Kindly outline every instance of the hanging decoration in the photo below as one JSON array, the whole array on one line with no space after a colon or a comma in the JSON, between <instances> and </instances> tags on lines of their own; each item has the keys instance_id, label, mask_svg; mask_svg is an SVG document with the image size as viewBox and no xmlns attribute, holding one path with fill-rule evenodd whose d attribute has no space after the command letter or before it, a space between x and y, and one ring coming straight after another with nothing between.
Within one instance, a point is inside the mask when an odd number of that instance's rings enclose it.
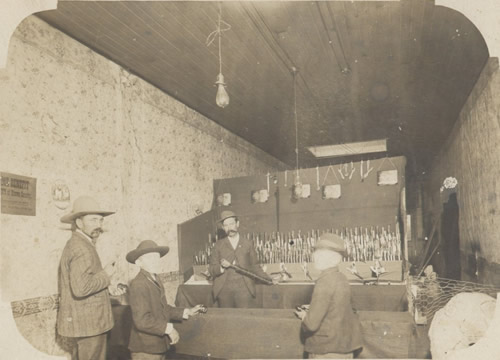
<instances>
[{"instance_id":1,"label":"hanging decoration","mask_svg":"<svg viewBox=\"0 0 500 360\"><path fill-rule=\"evenodd\" d=\"M70 191L68 186L64 180L56 180L52 186L51 191L52 195L52 199L56 207L64 211L70 204Z\"/></svg>"},{"instance_id":2,"label":"hanging decoration","mask_svg":"<svg viewBox=\"0 0 500 360\"><path fill-rule=\"evenodd\" d=\"M398 182L398 171L396 170L386 170L384 171L379 171L377 175L378 176L378 180L377 181L378 185L396 185Z\"/></svg>"},{"instance_id":3,"label":"hanging decoration","mask_svg":"<svg viewBox=\"0 0 500 360\"><path fill-rule=\"evenodd\" d=\"M296 199L305 198L309 198L311 195L311 188L310 184L304 184L300 183L299 185L295 184L294 187L294 198Z\"/></svg>"},{"instance_id":4,"label":"hanging decoration","mask_svg":"<svg viewBox=\"0 0 500 360\"><path fill-rule=\"evenodd\" d=\"M440 188L440 191L441 193L449 189L455 189L455 188L458 184L458 182L456 178L452 177L448 177L444 179L443 184Z\"/></svg>"},{"instance_id":5,"label":"hanging decoration","mask_svg":"<svg viewBox=\"0 0 500 360\"><path fill-rule=\"evenodd\" d=\"M335 172L334 168L330 165L328 168L323 181L322 188L322 198L325 199L339 199L341 196L341 187L340 182ZM332 172L335 177L337 184L335 184L325 185L326 180L328 175L330 171Z\"/></svg>"},{"instance_id":6,"label":"hanging decoration","mask_svg":"<svg viewBox=\"0 0 500 360\"><path fill-rule=\"evenodd\" d=\"M355 171L354 163L351 160L350 166L346 163L343 164L339 166L338 171L340 175L343 180L347 180L345 179L351 180Z\"/></svg>"},{"instance_id":7,"label":"hanging decoration","mask_svg":"<svg viewBox=\"0 0 500 360\"><path fill-rule=\"evenodd\" d=\"M319 170L319 166L317 166L316 169L316 190L319 191L321 190L320 183L320 177Z\"/></svg>"},{"instance_id":8,"label":"hanging decoration","mask_svg":"<svg viewBox=\"0 0 500 360\"><path fill-rule=\"evenodd\" d=\"M296 78L298 71L297 67L292 67L291 70L293 77L293 94L294 98L293 103L294 108L293 109L295 128L295 142L296 164L296 173L294 183L292 190L293 197L296 199L303 198L304 196L304 192L303 185L300 180L299 161L298 136L298 126L297 111L296 88ZM309 189L309 196L310 194L310 187Z\"/></svg>"},{"instance_id":9,"label":"hanging decoration","mask_svg":"<svg viewBox=\"0 0 500 360\"><path fill-rule=\"evenodd\" d=\"M398 184L398 171L397 167L390 158L387 157L383 159L383 160L377 169L377 183L379 186L388 185L394 185ZM386 160L388 160L392 166L393 168L394 169L379 171L382 167Z\"/></svg>"},{"instance_id":10,"label":"hanging decoration","mask_svg":"<svg viewBox=\"0 0 500 360\"><path fill-rule=\"evenodd\" d=\"M227 206L231 205L231 193L223 193L217 195L217 205L220 206Z\"/></svg>"},{"instance_id":11,"label":"hanging decoration","mask_svg":"<svg viewBox=\"0 0 500 360\"><path fill-rule=\"evenodd\" d=\"M268 201L269 197L269 193L267 189L263 189L259 190L255 190L251 191L251 202L254 203L264 203Z\"/></svg>"},{"instance_id":12,"label":"hanging decoration","mask_svg":"<svg viewBox=\"0 0 500 360\"><path fill-rule=\"evenodd\" d=\"M457 192L457 190L458 180L454 177L449 177L445 178L441 187L440 188L440 195L442 203L445 203L449 201L449 199L450 195Z\"/></svg>"},{"instance_id":13,"label":"hanging decoration","mask_svg":"<svg viewBox=\"0 0 500 360\"><path fill-rule=\"evenodd\" d=\"M218 46L219 68L219 73L217 76L215 84L217 86L216 103L219 107L224 108L229 104L229 96L226 90L226 85L222 71L222 47L221 49L222 41L222 32L230 30L231 26L229 24L222 20L222 7L220 2L219 5L219 10L217 26L216 30L209 34L206 41L206 45L209 46L215 41L216 37L218 38Z\"/></svg>"},{"instance_id":14,"label":"hanging decoration","mask_svg":"<svg viewBox=\"0 0 500 360\"><path fill-rule=\"evenodd\" d=\"M361 160L360 169L360 175L362 183L367 177L368 177L370 173L374 168L372 167L370 167L370 160L367 160L366 163L366 172L364 169L364 164L363 160Z\"/></svg>"},{"instance_id":15,"label":"hanging decoration","mask_svg":"<svg viewBox=\"0 0 500 360\"><path fill-rule=\"evenodd\" d=\"M251 203L263 203L267 202L269 198L270 188L270 183L271 177L275 178L268 172L266 175L266 182L267 188L264 189L254 190L251 191Z\"/></svg>"}]
</instances>

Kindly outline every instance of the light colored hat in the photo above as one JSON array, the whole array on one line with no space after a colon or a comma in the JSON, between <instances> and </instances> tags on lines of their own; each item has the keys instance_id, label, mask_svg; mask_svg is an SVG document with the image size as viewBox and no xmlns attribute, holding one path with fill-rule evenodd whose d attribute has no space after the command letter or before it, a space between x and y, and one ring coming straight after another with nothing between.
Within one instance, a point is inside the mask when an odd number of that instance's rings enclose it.
<instances>
[{"instance_id":1,"label":"light colored hat","mask_svg":"<svg viewBox=\"0 0 500 360\"><path fill-rule=\"evenodd\" d=\"M115 213L116 212L102 210L96 200L87 196L83 196L76 199L73 204L73 208L71 212L61 217L60 221L64 223L72 223L75 219L84 215L91 214L97 214L103 216L107 216Z\"/></svg>"},{"instance_id":2,"label":"light colored hat","mask_svg":"<svg viewBox=\"0 0 500 360\"><path fill-rule=\"evenodd\" d=\"M220 223L222 223L225 219L229 218L234 217L236 218L237 216L234 212L229 210L226 210L221 212L220 217L218 221Z\"/></svg>"},{"instance_id":3,"label":"light colored hat","mask_svg":"<svg viewBox=\"0 0 500 360\"><path fill-rule=\"evenodd\" d=\"M335 234L331 233L323 233L320 237L318 242L316 244L314 250L322 249L334 251L343 255L345 255L346 251L343 239L339 236Z\"/></svg>"},{"instance_id":4,"label":"light colored hat","mask_svg":"<svg viewBox=\"0 0 500 360\"><path fill-rule=\"evenodd\" d=\"M148 253L157 252L160 254L160 258L167 254L169 250L169 246L158 246L154 241L150 240L144 240L138 245L136 249L129 252L126 256L126 260L134 265L137 259L141 256Z\"/></svg>"}]
</instances>

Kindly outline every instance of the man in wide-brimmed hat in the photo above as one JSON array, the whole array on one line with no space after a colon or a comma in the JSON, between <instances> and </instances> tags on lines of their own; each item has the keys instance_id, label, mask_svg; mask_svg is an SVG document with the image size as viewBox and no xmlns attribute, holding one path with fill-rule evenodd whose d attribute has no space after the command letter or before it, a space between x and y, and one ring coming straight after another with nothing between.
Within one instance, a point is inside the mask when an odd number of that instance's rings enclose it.
<instances>
[{"instance_id":1,"label":"man in wide-brimmed hat","mask_svg":"<svg viewBox=\"0 0 500 360\"><path fill-rule=\"evenodd\" d=\"M140 267L140 271L130 284L129 301L132 310L133 324L130 336L129 347L133 360L163 360L170 344L176 344L179 340L179 335L173 326L173 321L181 321L203 310L203 305L197 305L192 308L176 308L167 304L164 287L158 276L160 272L160 258L167 254L170 249L166 246L158 246L153 240L144 240L134 250L129 252L126 256L127 261Z\"/></svg>"},{"instance_id":2,"label":"man in wide-brimmed hat","mask_svg":"<svg viewBox=\"0 0 500 360\"><path fill-rule=\"evenodd\" d=\"M83 196L74 201L72 211L61 218L61 222L72 224L72 236L67 242L61 256L59 271L59 284L60 302L57 320L57 330L60 335L76 339L78 360L106 360L106 339L107 333L113 326L113 321L108 289L110 278L115 271L114 261L103 268L95 247L95 243L102 231L103 218L115 212L103 210L92 197Z\"/></svg>"},{"instance_id":3,"label":"man in wide-brimmed hat","mask_svg":"<svg viewBox=\"0 0 500 360\"><path fill-rule=\"evenodd\" d=\"M344 240L338 235L330 233L323 233L320 238L313 252L314 266L321 271L314 288L311 302L307 311L300 307L295 313L303 322L303 329L305 333L305 341L304 350L309 353L309 358L347 359L353 357L353 352L362 348L361 328L359 320L352 308L350 286L346 276L339 271L339 265L345 252Z\"/></svg>"},{"instance_id":4,"label":"man in wide-brimmed hat","mask_svg":"<svg viewBox=\"0 0 500 360\"><path fill-rule=\"evenodd\" d=\"M263 271L259 264L253 242L240 236L238 232L239 224L238 218L234 212L226 210L221 212L218 222L228 236L217 241L213 252L211 256L209 270L214 279L213 286L213 297L217 300L219 307L251 308L257 306L256 301L256 289L253 279L234 270L230 265L236 265L257 275L262 278L275 281Z\"/></svg>"}]
</instances>

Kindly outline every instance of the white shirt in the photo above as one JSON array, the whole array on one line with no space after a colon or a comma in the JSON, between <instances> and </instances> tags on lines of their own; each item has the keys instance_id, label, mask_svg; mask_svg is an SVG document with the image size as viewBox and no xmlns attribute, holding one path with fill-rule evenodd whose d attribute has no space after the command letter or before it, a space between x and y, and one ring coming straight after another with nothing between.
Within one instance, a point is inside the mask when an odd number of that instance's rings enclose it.
<instances>
[{"instance_id":1,"label":"white shirt","mask_svg":"<svg viewBox=\"0 0 500 360\"><path fill-rule=\"evenodd\" d=\"M233 247L233 250L236 250L237 247L239 242L239 233L237 233L236 236L232 237L227 236L229 237L228 238L232 247ZM221 265L220 270L222 274L223 272L224 274L225 270ZM234 265L234 262L233 263Z\"/></svg>"},{"instance_id":2,"label":"white shirt","mask_svg":"<svg viewBox=\"0 0 500 360\"><path fill-rule=\"evenodd\" d=\"M239 242L239 233L237 233L236 236L232 237L228 237L229 240L234 250L236 250L237 247Z\"/></svg>"},{"instance_id":3,"label":"white shirt","mask_svg":"<svg viewBox=\"0 0 500 360\"><path fill-rule=\"evenodd\" d=\"M82 235L91 242L92 245L94 245L94 240L89 236L79 229L76 229L76 233L77 232Z\"/></svg>"}]
</instances>

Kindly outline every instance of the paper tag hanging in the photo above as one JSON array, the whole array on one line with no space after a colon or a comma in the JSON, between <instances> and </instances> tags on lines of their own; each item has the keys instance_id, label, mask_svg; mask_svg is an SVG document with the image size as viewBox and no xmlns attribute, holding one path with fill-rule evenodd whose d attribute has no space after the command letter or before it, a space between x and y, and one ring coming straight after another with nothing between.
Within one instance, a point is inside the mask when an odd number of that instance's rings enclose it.
<instances>
[{"instance_id":1,"label":"paper tag hanging","mask_svg":"<svg viewBox=\"0 0 500 360\"><path fill-rule=\"evenodd\" d=\"M222 193L224 194L219 194L217 197L217 205L220 206L229 206L231 203L231 194L229 193Z\"/></svg>"},{"instance_id":2,"label":"paper tag hanging","mask_svg":"<svg viewBox=\"0 0 500 360\"><path fill-rule=\"evenodd\" d=\"M267 189L263 189L259 191L260 195L261 202L267 202L267 201L269 198L269 191Z\"/></svg>"},{"instance_id":3,"label":"paper tag hanging","mask_svg":"<svg viewBox=\"0 0 500 360\"><path fill-rule=\"evenodd\" d=\"M303 198L307 198L311 196L311 188L310 184L304 184L298 183L294 185L293 190L293 196L297 199Z\"/></svg>"},{"instance_id":4,"label":"paper tag hanging","mask_svg":"<svg viewBox=\"0 0 500 360\"><path fill-rule=\"evenodd\" d=\"M251 199L252 203L263 203L267 202L269 197L269 191L268 193L267 189L262 189L260 190L253 190L251 193Z\"/></svg>"},{"instance_id":5,"label":"paper tag hanging","mask_svg":"<svg viewBox=\"0 0 500 360\"><path fill-rule=\"evenodd\" d=\"M339 199L341 196L341 186L340 184L337 184L333 185L327 185L323 186L322 193L322 198L325 199Z\"/></svg>"},{"instance_id":6,"label":"paper tag hanging","mask_svg":"<svg viewBox=\"0 0 500 360\"><path fill-rule=\"evenodd\" d=\"M310 184L302 184L302 198L307 198L311 196L311 188Z\"/></svg>"},{"instance_id":7,"label":"paper tag hanging","mask_svg":"<svg viewBox=\"0 0 500 360\"><path fill-rule=\"evenodd\" d=\"M378 171L377 174L377 184L382 186L385 185L394 185L398 183L398 170L385 170L383 171Z\"/></svg>"}]
</instances>

